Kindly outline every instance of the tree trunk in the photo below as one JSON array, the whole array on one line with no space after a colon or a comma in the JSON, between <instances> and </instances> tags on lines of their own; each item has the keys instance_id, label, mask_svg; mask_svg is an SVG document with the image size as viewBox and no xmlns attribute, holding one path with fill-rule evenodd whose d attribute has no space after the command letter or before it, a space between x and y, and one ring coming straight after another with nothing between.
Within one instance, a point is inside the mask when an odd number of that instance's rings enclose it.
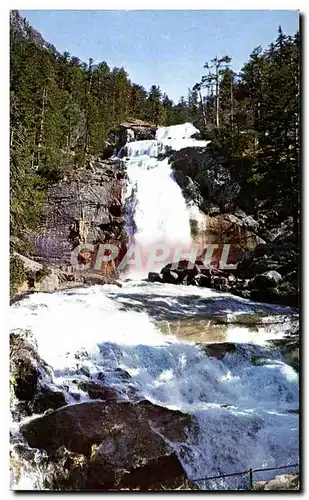
<instances>
[{"instance_id":1,"label":"tree trunk","mask_svg":"<svg viewBox=\"0 0 309 500\"><path fill-rule=\"evenodd\" d=\"M216 74L215 78L216 92L216 126L218 129L220 125L219 112L220 103L219 100L219 63L217 59L216 61Z\"/></svg>"},{"instance_id":2,"label":"tree trunk","mask_svg":"<svg viewBox=\"0 0 309 500\"><path fill-rule=\"evenodd\" d=\"M199 90L200 104L202 112L203 121L205 129L206 131L207 123L207 119L205 109L203 103L202 95L200 91Z\"/></svg>"},{"instance_id":3,"label":"tree trunk","mask_svg":"<svg viewBox=\"0 0 309 500\"><path fill-rule=\"evenodd\" d=\"M43 89L42 100L42 106L41 113L40 128L38 141L38 145L37 162L39 166L40 158L40 154L42 146L43 136L44 125L45 113L45 108L47 100L47 92L46 88Z\"/></svg>"}]
</instances>

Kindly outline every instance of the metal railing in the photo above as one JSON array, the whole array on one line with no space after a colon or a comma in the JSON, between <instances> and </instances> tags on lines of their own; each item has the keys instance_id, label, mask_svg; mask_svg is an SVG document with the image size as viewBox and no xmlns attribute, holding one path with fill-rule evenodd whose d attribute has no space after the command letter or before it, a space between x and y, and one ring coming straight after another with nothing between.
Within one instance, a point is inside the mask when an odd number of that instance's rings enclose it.
<instances>
[{"instance_id":1,"label":"metal railing","mask_svg":"<svg viewBox=\"0 0 309 500\"><path fill-rule=\"evenodd\" d=\"M288 465L275 467L270 467L251 469L240 472L237 472L226 474L214 476L205 477L201 478L190 478L191 481L196 482L215 480L216 480L229 477L245 475L246 474L250 475L249 476L249 489L252 490L254 485L253 478L253 474L257 472L271 471L276 470L288 469L289 468L298 467L299 469L299 464L292 464Z\"/></svg>"}]
</instances>

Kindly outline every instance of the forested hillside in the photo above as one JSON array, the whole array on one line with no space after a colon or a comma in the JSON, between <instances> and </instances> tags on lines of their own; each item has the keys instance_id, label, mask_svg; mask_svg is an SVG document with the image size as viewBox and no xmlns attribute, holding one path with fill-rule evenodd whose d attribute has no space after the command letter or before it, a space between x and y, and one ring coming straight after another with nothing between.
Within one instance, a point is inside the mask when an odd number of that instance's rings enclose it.
<instances>
[{"instance_id":1,"label":"forested hillside","mask_svg":"<svg viewBox=\"0 0 309 500\"><path fill-rule=\"evenodd\" d=\"M295 231L298 231L299 213L299 150L300 146L299 119L299 67L300 35L285 36L280 29L276 41L263 51L261 47L256 48L238 76L231 70L232 62L228 55L205 64L205 71L199 82L176 104L154 84L148 91L130 80L124 68L110 68L106 62L82 61L67 52L61 54L25 21L16 10L11 12L10 72L11 192L11 235L20 239L25 231L35 229L39 219L47 187L61 178L67 170L83 166L87 155L100 155L106 146L107 134L124 120L130 118L140 119L158 125L170 125L190 121L200 129L204 137L211 140L212 155L221 163L229 165L232 174L242 186L239 204L250 213L270 219L277 223L289 216L293 217ZM108 53L101 56L108 58Z\"/></svg>"}]
</instances>

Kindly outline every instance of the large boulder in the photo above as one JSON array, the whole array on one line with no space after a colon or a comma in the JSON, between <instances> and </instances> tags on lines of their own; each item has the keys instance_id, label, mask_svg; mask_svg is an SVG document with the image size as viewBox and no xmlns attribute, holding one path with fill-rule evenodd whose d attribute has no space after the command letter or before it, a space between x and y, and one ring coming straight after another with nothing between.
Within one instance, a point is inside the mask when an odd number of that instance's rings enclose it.
<instances>
[{"instance_id":1,"label":"large boulder","mask_svg":"<svg viewBox=\"0 0 309 500\"><path fill-rule=\"evenodd\" d=\"M10 274L11 296L16 297L25 292L32 291L49 292L54 291L59 289L61 282L61 278L58 271L20 254L14 251L13 250L10 260Z\"/></svg>"},{"instance_id":2,"label":"large boulder","mask_svg":"<svg viewBox=\"0 0 309 500\"><path fill-rule=\"evenodd\" d=\"M185 284L189 285L192 284L196 284L195 277L202 272L198 264L199 263L193 263L185 259L181 259L177 264L169 263L162 269L160 274L162 277L163 282L167 283L176 284Z\"/></svg>"},{"instance_id":3,"label":"large boulder","mask_svg":"<svg viewBox=\"0 0 309 500\"><path fill-rule=\"evenodd\" d=\"M271 270L266 272L262 274L256 275L250 282L250 288L255 289L261 290L265 290L272 287L276 287L282 280L282 276L276 271Z\"/></svg>"},{"instance_id":4,"label":"large boulder","mask_svg":"<svg viewBox=\"0 0 309 500\"><path fill-rule=\"evenodd\" d=\"M195 424L190 417L178 411L174 411L143 401L136 403L110 401L106 402L95 401L68 406L28 422L21 426L21 431L31 447L45 450L50 457L63 447L70 452L87 457L87 468L83 469L84 480L81 489L101 490L110 489L177 489L187 480L185 472L177 456L168 441L180 443L186 440L186 431Z\"/></svg>"}]
</instances>

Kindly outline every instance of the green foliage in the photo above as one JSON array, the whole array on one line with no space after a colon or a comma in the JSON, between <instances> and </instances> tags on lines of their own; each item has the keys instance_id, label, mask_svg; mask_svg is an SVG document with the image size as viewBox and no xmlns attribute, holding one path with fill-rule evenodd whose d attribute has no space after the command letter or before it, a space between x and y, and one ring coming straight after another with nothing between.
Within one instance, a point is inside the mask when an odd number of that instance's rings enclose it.
<instances>
[{"instance_id":1,"label":"green foliage","mask_svg":"<svg viewBox=\"0 0 309 500\"><path fill-rule=\"evenodd\" d=\"M158 124L164 124L167 116L160 87L152 86L149 93L142 87L131 82L124 68L111 68L104 62L96 64L90 59L87 65L67 52L60 54L51 46L42 42L42 38L27 25L28 38L21 36L16 26L11 26L10 57L10 117L11 153L10 157L11 245L14 250L28 254L32 251L27 241L27 234L36 230L42 221L45 196L48 187L61 179L69 172L84 165L88 154L99 155L104 148L108 133L128 117L149 120ZM20 15L16 11L14 15L19 20ZM170 110L173 104L170 100Z\"/></svg>"},{"instance_id":2,"label":"green foliage","mask_svg":"<svg viewBox=\"0 0 309 500\"><path fill-rule=\"evenodd\" d=\"M18 257L18 256L12 254L10 257L10 294L11 296L17 293L18 289L23 283L27 281L27 275L22 262Z\"/></svg>"},{"instance_id":3,"label":"green foliage","mask_svg":"<svg viewBox=\"0 0 309 500\"><path fill-rule=\"evenodd\" d=\"M264 51L259 47L253 51L249 59L238 76L233 73L228 66L230 58L214 59L211 66L206 63L205 67L210 70L193 88L199 93L200 107L196 108L195 124L204 131L204 136L212 141L209 148L218 161L229 166L233 175L242 187L239 203L244 209L257 216L260 210L267 211L273 222L279 223L289 215L293 216L295 232L298 232L300 204L300 100L299 96L300 74L300 35L285 36L280 28L277 40Z\"/></svg>"}]
</instances>

